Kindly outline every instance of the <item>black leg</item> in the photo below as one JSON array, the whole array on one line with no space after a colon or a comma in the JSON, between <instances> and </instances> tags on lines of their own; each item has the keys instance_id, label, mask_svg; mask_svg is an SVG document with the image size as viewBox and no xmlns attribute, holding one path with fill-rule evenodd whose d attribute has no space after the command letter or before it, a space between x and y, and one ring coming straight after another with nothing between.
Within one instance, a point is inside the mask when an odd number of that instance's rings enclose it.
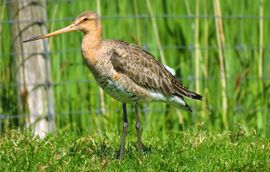
<instances>
[{"instance_id":1,"label":"black leg","mask_svg":"<svg viewBox=\"0 0 270 172\"><path fill-rule=\"evenodd\" d=\"M122 157L124 151L125 143L126 134L128 126L127 112L126 109L126 103L124 103L122 104L123 112L123 116L124 122L122 134L121 144L118 152L117 158L119 161Z\"/></svg>"},{"instance_id":2,"label":"black leg","mask_svg":"<svg viewBox=\"0 0 270 172\"><path fill-rule=\"evenodd\" d=\"M142 148L141 133L142 135L141 129L141 125L139 117L139 112L137 102L135 105L136 121L137 138L137 148L140 155L142 154Z\"/></svg>"}]
</instances>

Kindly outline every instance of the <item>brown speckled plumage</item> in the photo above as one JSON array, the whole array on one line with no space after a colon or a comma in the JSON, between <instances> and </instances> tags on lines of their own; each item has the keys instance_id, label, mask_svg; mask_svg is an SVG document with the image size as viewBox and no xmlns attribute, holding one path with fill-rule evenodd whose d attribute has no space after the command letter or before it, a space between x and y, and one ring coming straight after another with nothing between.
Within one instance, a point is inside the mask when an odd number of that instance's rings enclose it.
<instances>
[{"instance_id":1,"label":"brown speckled plumage","mask_svg":"<svg viewBox=\"0 0 270 172\"><path fill-rule=\"evenodd\" d=\"M82 41L81 50L86 64L93 74L99 85L110 95L114 98L122 102L123 102L124 124L122 140L118 156L119 160L121 158L123 151L127 126L126 107L125 103L135 103L136 115L136 126L138 133L138 147L141 152L140 129L140 125L136 103L140 102L151 101L162 101L184 108L185 110L192 111L182 97L187 97L201 100L202 96L186 89L183 86L176 77L167 70L165 66L160 63L150 54L137 45L129 44L125 42L117 40L102 40L102 27L100 17L94 12L84 12L76 18L72 24L62 29L45 35L34 37L23 42L27 42L54 36L63 33L73 31L81 31L85 34Z\"/></svg>"}]
</instances>

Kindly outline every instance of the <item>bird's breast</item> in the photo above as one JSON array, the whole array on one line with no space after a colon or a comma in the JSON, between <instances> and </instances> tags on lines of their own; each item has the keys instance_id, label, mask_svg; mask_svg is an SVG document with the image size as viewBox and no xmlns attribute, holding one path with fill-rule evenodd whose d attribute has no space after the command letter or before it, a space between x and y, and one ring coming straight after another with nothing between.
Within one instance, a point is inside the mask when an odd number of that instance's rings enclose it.
<instances>
[{"instance_id":1,"label":"bird's breast","mask_svg":"<svg viewBox=\"0 0 270 172\"><path fill-rule=\"evenodd\" d=\"M85 60L87 64L88 67L92 73L99 86L108 94L115 99L119 101L124 102L136 101L136 97L131 88L130 89L131 84L127 84L128 82L124 80L122 74L116 72L113 67L108 58L101 56L100 55L94 63L91 58L86 58Z\"/></svg>"},{"instance_id":2,"label":"bird's breast","mask_svg":"<svg viewBox=\"0 0 270 172\"><path fill-rule=\"evenodd\" d=\"M94 67L97 63L97 57L96 52L94 52L90 50L86 50L82 49L81 52L83 56L85 62L88 67Z\"/></svg>"},{"instance_id":3,"label":"bird's breast","mask_svg":"<svg viewBox=\"0 0 270 172\"><path fill-rule=\"evenodd\" d=\"M128 102L137 101L138 99L138 98L135 93L134 93L130 91L126 88L119 84L119 82L112 80L107 80L106 85L103 86L103 88L105 91L107 93L112 97L117 100L123 102ZM102 85L101 83L100 85Z\"/></svg>"}]
</instances>

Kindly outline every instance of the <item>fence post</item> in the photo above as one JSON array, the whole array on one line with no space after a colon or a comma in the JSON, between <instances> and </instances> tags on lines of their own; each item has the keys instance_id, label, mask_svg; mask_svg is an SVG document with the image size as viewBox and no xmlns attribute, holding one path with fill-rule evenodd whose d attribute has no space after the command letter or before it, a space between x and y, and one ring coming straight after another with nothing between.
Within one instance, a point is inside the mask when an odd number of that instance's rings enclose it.
<instances>
[{"instance_id":1,"label":"fence post","mask_svg":"<svg viewBox=\"0 0 270 172\"><path fill-rule=\"evenodd\" d=\"M55 118L52 88L50 74L50 61L48 51L48 44L47 40L37 41L23 44L22 41L35 35L43 34L47 32L45 25L46 17L46 4L45 0L40 0L36 1L30 0L16 0L8 4L9 18L11 21L11 50L13 55L12 60L14 65L13 72L16 77L17 86L18 108L18 112L25 115L25 120L26 126L34 129L34 133L42 138L49 132L53 132L55 129Z\"/></svg>"}]
</instances>

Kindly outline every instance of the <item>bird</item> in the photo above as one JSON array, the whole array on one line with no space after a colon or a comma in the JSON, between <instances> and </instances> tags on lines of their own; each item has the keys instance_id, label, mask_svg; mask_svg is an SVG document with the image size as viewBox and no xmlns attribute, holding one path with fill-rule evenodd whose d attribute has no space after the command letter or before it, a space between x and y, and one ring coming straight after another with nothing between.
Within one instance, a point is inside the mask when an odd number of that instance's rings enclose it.
<instances>
[{"instance_id":1,"label":"bird","mask_svg":"<svg viewBox=\"0 0 270 172\"><path fill-rule=\"evenodd\" d=\"M157 61L154 56L139 46L134 44L131 44L121 40L105 40L102 36L102 28L101 17L95 12L91 11L87 11L82 13L68 26L50 33L33 37L24 41L24 43L55 36L61 34L74 31L79 31L84 33L81 45L81 52L86 65L89 68L98 84L103 90L113 98L121 102L122 102L123 118L123 125L121 141L117 155L117 159L121 159L124 153L125 141L128 125L127 111L126 104L129 103L135 106L136 123L135 125L137 132L137 148L139 153L142 154L141 127L141 122L139 116L138 104L153 101L164 102L175 106L189 112L193 111L183 98L186 97L193 99L202 100L202 96L185 88L179 80L172 73L170 68Z\"/></svg>"}]
</instances>

